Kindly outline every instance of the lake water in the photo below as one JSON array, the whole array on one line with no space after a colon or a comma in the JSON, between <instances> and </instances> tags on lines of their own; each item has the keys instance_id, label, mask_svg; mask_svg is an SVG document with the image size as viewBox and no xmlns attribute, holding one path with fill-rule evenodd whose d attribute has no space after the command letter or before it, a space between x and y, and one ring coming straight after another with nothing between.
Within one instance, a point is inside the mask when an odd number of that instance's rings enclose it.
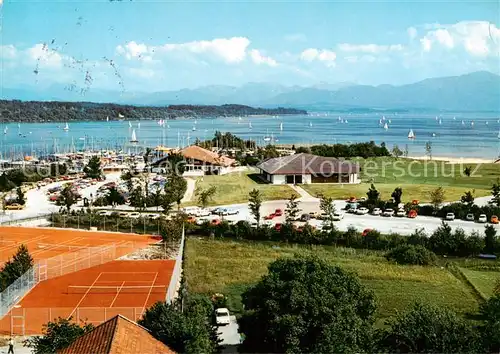
<instances>
[{"instance_id":1,"label":"lake water","mask_svg":"<svg viewBox=\"0 0 500 354\"><path fill-rule=\"evenodd\" d=\"M364 142L372 140L378 144L385 142L390 150L396 143L402 151L407 148L410 156L424 156L426 142L432 142L432 152L434 156L490 158L497 158L500 153L500 139L498 135L500 130L499 115L484 113L459 113L438 115L432 114L392 113L384 114L388 129L379 124L382 114L351 114L331 112L274 117L210 118L173 120L167 121L164 127L159 126L156 121L146 120L132 122L132 129L127 121L91 122L73 122L69 124L69 131L63 131L64 123L21 123L19 130L17 123L3 124L1 128L7 127L7 134L0 133L0 151L3 158L11 158L33 153L39 154L77 150L88 148L125 148L130 147L129 141L134 128L140 145L155 146L161 144L171 147L184 146L194 142L196 138L202 140L212 138L215 131L230 132L243 138L254 139L261 145L265 145L264 136L272 137L277 144L306 144ZM407 138L410 128L415 132L416 139L411 141ZM338 121L340 117L348 122ZM283 129L279 130L282 122Z\"/></svg>"}]
</instances>

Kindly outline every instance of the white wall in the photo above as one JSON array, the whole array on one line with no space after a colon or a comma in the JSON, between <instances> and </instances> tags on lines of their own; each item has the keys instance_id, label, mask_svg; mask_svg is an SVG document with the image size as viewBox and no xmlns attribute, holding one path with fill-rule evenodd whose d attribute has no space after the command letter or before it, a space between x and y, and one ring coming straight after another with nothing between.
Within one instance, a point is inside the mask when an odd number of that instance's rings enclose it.
<instances>
[{"instance_id":1,"label":"white wall","mask_svg":"<svg viewBox=\"0 0 500 354\"><path fill-rule=\"evenodd\" d=\"M302 183L305 184L309 184L313 182L311 182L312 180L312 176L309 174L305 175L302 175Z\"/></svg>"},{"instance_id":2,"label":"white wall","mask_svg":"<svg viewBox=\"0 0 500 354\"><path fill-rule=\"evenodd\" d=\"M272 183L275 184L286 184L286 176L284 175L272 175Z\"/></svg>"}]
</instances>

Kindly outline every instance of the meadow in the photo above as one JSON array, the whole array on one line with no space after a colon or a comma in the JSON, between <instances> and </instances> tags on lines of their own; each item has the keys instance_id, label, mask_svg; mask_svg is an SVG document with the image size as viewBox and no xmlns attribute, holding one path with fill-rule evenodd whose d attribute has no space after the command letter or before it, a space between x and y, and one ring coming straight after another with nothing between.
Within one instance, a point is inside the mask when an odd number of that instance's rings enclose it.
<instances>
[{"instance_id":1,"label":"meadow","mask_svg":"<svg viewBox=\"0 0 500 354\"><path fill-rule=\"evenodd\" d=\"M312 253L357 274L368 288L374 291L378 303L377 324L382 325L385 319L405 309L416 300L448 307L463 315L477 311L478 301L468 285L456 277L444 267L438 266L434 267L406 266L394 264L387 261L380 252L327 246L305 247L264 242L213 240L192 237L187 240L185 272L189 291L211 294L221 292L228 296L228 305L231 311L237 313L242 311L240 294L249 286L257 282L262 275L266 273L268 264L279 257L290 257L297 253Z\"/></svg>"}]
</instances>

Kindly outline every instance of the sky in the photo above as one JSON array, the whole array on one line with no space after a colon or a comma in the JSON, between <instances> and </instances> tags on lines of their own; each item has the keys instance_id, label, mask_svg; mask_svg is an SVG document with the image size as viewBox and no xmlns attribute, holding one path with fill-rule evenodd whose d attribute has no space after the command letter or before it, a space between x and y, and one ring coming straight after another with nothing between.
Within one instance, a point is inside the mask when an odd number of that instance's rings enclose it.
<instances>
[{"instance_id":1,"label":"sky","mask_svg":"<svg viewBox=\"0 0 500 354\"><path fill-rule=\"evenodd\" d=\"M249 82L270 82L290 86L295 85L306 86L324 83L352 82L371 85L388 84L401 85L433 77L456 75L485 70L500 74L500 3L496 1L310 1L242 1L86 0L74 1L52 0L0 0L2 15L0 33L1 86L11 88L63 86L68 90L84 94L89 90L152 92L216 85L239 86Z\"/></svg>"}]
</instances>

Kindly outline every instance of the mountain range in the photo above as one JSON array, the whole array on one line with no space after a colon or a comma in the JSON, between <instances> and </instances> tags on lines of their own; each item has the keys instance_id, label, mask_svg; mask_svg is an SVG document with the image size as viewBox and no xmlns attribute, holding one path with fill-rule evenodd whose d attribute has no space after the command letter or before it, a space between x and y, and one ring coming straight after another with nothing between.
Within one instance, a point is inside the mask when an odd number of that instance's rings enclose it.
<instances>
[{"instance_id":1,"label":"mountain range","mask_svg":"<svg viewBox=\"0 0 500 354\"><path fill-rule=\"evenodd\" d=\"M431 78L414 83L399 86L389 85L369 86L348 82L332 84L323 82L310 87L294 86L286 86L270 83L248 83L240 87L220 85L207 86L194 89L148 93L140 92L135 93L129 92L124 93L94 89L89 90L84 96L66 90L64 86L53 85L42 89L34 89L30 87L22 87L13 89L3 88L1 93L3 99L108 102L127 104L159 106L181 104L216 105L227 104L243 104L262 107L278 106L311 109L401 109L464 111L500 111L500 76L486 71L482 71L458 76Z\"/></svg>"}]
</instances>

